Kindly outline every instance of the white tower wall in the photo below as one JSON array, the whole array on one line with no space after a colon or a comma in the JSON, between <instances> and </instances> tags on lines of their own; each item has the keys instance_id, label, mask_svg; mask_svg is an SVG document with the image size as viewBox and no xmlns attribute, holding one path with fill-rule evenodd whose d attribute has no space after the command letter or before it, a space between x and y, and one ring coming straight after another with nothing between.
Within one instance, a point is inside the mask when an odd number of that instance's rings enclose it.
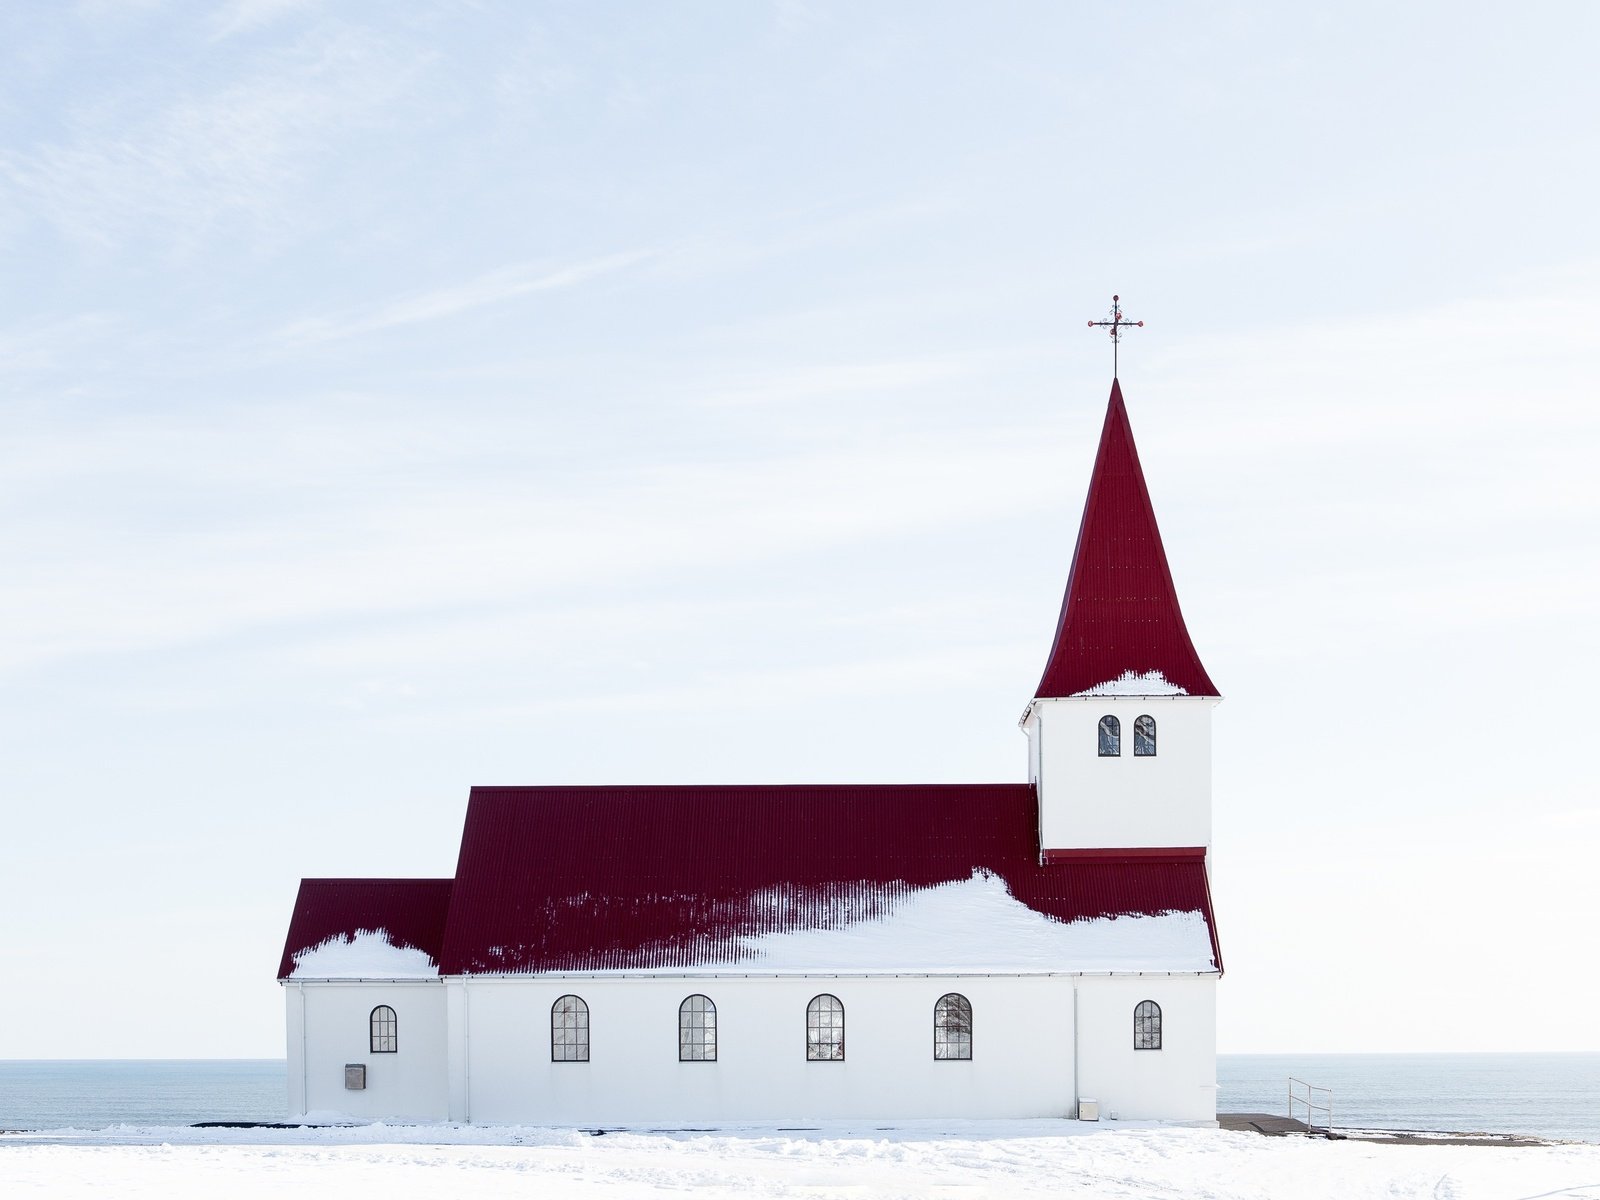
<instances>
[{"instance_id":1,"label":"white tower wall","mask_svg":"<svg viewBox=\"0 0 1600 1200\"><path fill-rule=\"evenodd\" d=\"M1211 711L1219 699L1213 697L1106 697L1036 698L1021 723L1029 741L1029 772L1039 796L1041 850L1209 847L1211 838ZM1117 716L1121 726L1121 754L1110 758L1099 755L1098 722L1105 715ZM1156 755L1135 756L1135 721L1145 715L1156 720Z\"/></svg>"}]
</instances>

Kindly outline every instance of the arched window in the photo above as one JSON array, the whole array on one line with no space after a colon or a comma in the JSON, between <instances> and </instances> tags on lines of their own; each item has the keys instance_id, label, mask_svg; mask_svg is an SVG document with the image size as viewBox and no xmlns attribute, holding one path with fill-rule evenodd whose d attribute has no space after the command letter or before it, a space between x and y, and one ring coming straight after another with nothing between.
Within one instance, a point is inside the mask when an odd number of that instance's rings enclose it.
<instances>
[{"instance_id":1,"label":"arched window","mask_svg":"<svg viewBox=\"0 0 1600 1200\"><path fill-rule=\"evenodd\" d=\"M937 1002L934 1011L934 1056L936 1060L970 1060L972 1056L972 1010L970 1002L963 995L953 993L942 996Z\"/></svg>"},{"instance_id":2,"label":"arched window","mask_svg":"<svg viewBox=\"0 0 1600 1200\"><path fill-rule=\"evenodd\" d=\"M1156 725L1154 718L1148 715L1141 715L1136 719L1134 727L1134 756L1155 756L1157 752Z\"/></svg>"},{"instance_id":3,"label":"arched window","mask_svg":"<svg viewBox=\"0 0 1600 1200\"><path fill-rule=\"evenodd\" d=\"M679 1017L680 1061L717 1061L717 1019L715 1005L707 996L697 994L689 996L681 1003Z\"/></svg>"},{"instance_id":4,"label":"arched window","mask_svg":"<svg viewBox=\"0 0 1600 1200\"><path fill-rule=\"evenodd\" d=\"M588 1062L590 1055L589 1009L585 1001L578 996L568 994L557 999L551 1009L551 1056L553 1062Z\"/></svg>"},{"instance_id":5,"label":"arched window","mask_svg":"<svg viewBox=\"0 0 1600 1200\"><path fill-rule=\"evenodd\" d=\"M375 1053L397 1053L397 1014L391 1006L379 1005L372 1010L369 1020L370 1040L370 1052Z\"/></svg>"},{"instance_id":6,"label":"arched window","mask_svg":"<svg viewBox=\"0 0 1600 1200\"><path fill-rule=\"evenodd\" d=\"M1146 1000L1139 1003L1134 1010L1134 1049L1139 1050L1160 1050L1162 1046L1162 1015L1160 1007L1155 1001Z\"/></svg>"},{"instance_id":7,"label":"arched window","mask_svg":"<svg viewBox=\"0 0 1600 1200\"><path fill-rule=\"evenodd\" d=\"M1111 757L1120 756L1120 740L1121 732L1119 719L1111 714L1100 718L1098 726L1098 754L1102 757Z\"/></svg>"},{"instance_id":8,"label":"arched window","mask_svg":"<svg viewBox=\"0 0 1600 1200\"><path fill-rule=\"evenodd\" d=\"M811 1061L843 1061L845 1057L844 1028L844 1007L838 998L829 994L821 994L812 999L807 1006L807 1059Z\"/></svg>"}]
</instances>

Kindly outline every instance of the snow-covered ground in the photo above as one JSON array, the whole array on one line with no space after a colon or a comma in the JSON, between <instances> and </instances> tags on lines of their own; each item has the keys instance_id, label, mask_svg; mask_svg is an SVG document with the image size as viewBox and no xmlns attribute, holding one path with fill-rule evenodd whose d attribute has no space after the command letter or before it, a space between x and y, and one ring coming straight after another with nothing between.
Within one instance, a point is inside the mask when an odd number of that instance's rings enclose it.
<instances>
[{"instance_id":1,"label":"snow-covered ground","mask_svg":"<svg viewBox=\"0 0 1600 1200\"><path fill-rule=\"evenodd\" d=\"M0 1197L142 1198L384 1197L388 1200L496 1200L501 1197L996 1197L1182 1198L1186 1200L1294 1200L1425 1197L1435 1200L1516 1200L1535 1197L1600 1198L1600 1144L1507 1147L1391 1146L1127 1124L1109 1128L1057 1121L897 1125L838 1125L809 1130L762 1129L594 1134L534 1128L384 1127L305 1131L144 1128L0 1136Z\"/></svg>"}]
</instances>

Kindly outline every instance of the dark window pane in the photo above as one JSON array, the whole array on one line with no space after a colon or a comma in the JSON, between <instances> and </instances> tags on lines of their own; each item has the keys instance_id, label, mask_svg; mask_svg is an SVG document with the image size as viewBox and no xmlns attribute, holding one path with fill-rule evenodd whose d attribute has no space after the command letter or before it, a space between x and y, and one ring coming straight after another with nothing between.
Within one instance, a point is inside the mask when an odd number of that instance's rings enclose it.
<instances>
[{"instance_id":1,"label":"dark window pane","mask_svg":"<svg viewBox=\"0 0 1600 1200\"><path fill-rule=\"evenodd\" d=\"M573 994L558 998L551 1010L551 1061L589 1062L589 1014L586 1002Z\"/></svg>"},{"instance_id":2,"label":"dark window pane","mask_svg":"<svg viewBox=\"0 0 1600 1200\"><path fill-rule=\"evenodd\" d=\"M680 1007L680 1061L716 1061L716 1013L714 1004L704 995L695 995L686 999Z\"/></svg>"},{"instance_id":3,"label":"dark window pane","mask_svg":"<svg viewBox=\"0 0 1600 1200\"><path fill-rule=\"evenodd\" d=\"M935 1007L935 1060L970 1060L972 1056L972 1015L970 1002L963 996L953 993L940 998Z\"/></svg>"},{"instance_id":4,"label":"dark window pane","mask_svg":"<svg viewBox=\"0 0 1600 1200\"><path fill-rule=\"evenodd\" d=\"M1134 1010L1134 1048L1144 1050L1161 1050L1162 1034L1161 1010L1155 1002L1147 1000L1139 1003Z\"/></svg>"},{"instance_id":5,"label":"dark window pane","mask_svg":"<svg viewBox=\"0 0 1600 1200\"><path fill-rule=\"evenodd\" d=\"M1156 756L1156 722L1152 716L1143 715L1137 718L1134 728L1134 756Z\"/></svg>"},{"instance_id":6,"label":"dark window pane","mask_svg":"<svg viewBox=\"0 0 1600 1200\"><path fill-rule=\"evenodd\" d=\"M807 1059L814 1061L840 1061L844 1059L844 1011L842 1003L834 996L825 994L815 997L809 1004L807 1010Z\"/></svg>"},{"instance_id":7,"label":"dark window pane","mask_svg":"<svg viewBox=\"0 0 1600 1200\"><path fill-rule=\"evenodd\" d=\"M390 1006L380 1005L373 1009L369 1017L370 1053L391 1053L397 1051L397 1020L395 1012Z\"/></svg>"},{"instance_id":8,"label":"dark window pane","mask_svg":"<svg viewBox=\"0 0 1600 1200\"><path fill-rule=\"evenodd\" d=\"M1116 716L1107 715L1100 719L1098 727L1098 755L1104 757L1120 756L1120 721Z\"/></svg>"}]
</instances>

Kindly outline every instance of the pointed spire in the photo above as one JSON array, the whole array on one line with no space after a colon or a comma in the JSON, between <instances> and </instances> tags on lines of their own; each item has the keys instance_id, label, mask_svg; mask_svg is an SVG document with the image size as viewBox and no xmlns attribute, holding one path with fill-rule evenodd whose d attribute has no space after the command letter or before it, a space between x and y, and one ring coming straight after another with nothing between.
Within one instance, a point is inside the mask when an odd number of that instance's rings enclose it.
<instances>
[{"instance_id":1,"label":"pointed spire","mask_svg":"<svg viewBox=\"0 0 1600 1200\"><path fill-rule=\"evenodd\" d=\"M1218 696L1192 644L1182 616L1129 423L1119 383L1114 379L1054 642L1036 696L1063 697L1095 691L1130 674L1136 680L1116 689L1129 694L1169 694L1178 689L1189 695ZM1152 678L1158 672L1168 687Z\"/></svg>"}]
</instances>

